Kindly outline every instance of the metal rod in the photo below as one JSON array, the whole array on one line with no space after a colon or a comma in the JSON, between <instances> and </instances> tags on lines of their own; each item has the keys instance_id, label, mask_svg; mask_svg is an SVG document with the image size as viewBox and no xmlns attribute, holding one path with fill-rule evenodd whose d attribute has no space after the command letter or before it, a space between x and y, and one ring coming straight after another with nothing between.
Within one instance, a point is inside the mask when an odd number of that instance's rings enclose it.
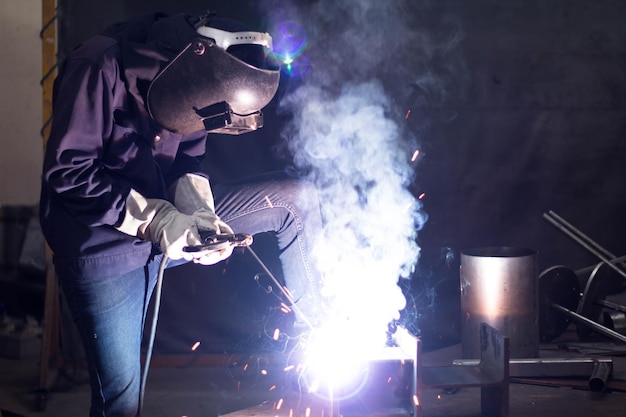
<instances>
[{"instance_id":1,"label":"metal rod","mask_svg":"<svg viewBox=\"0 0 626 417\"><path fill-rule=\"evenodd\" d=\"M597 266L597 264L594 264L574 271L577 275L580 275L588 273L593 271ZM611 259L610 263L612 264L619 263L623 265L624 265L624 261L626 261L626 255L624 255L619 257Z\"/></svg>"},{"instance_id":2,"label":"metal rod","mask_svg":"<svg viewBox=\"0 0 626 417\"><path fill-rule=\"evenodd\" d=\"M563 218L557 214L553 211L549 211L549 215L556 220L565 226L574 233L582 238L594 246L598 251L603 252L605 256L612 258L617 257L615 255L594 241L581 231Z\"/></svg>"},{"instance_id":3,"label":"metal rod","mask_svg":"<svg viewBox=\"0 0 626 417\"><path fill-rule=\"evenodd\" d=\"M622 270L618 266L611 263L611 259L602 254L592 247L573 232L566 227L557 220L550 215L544 213L543 217L547 219L551 223L558 228L568 235L586 249L604 262L617 272L623 277L626 278L626 271ZM615 259L615 256L611 254L610 257ZM605 248L601 250L606 252ZM591 241L596 245L595 242Z\"/></svg>"},{"instance_id":4,"label":"metal rod","mask_svg":"<svg viewBox=\"0 0 626 417\"><path fill-rule=\"evenodd\" d=\"M311 322L302 311L296 304L291 295L282 285L278 280L266 266L250 246L246 246L246 247L259 264L268 275L274 283L278 287L289 302L291 306L294 311L311 330L315 329Z\"/></svg>"},{"instance_id":5,"label":"metal rod","mask_svg":"<svg viewBox=\"0 0 626 417\"><path fill-rule=\"evenodd\" d=\"M551 303L551 307L569 316L575 320L590 327L599 333L614 339L624 342L626 342L626 336L625 336L606 327L601 325L598 323L579 314L568 309L560 305L555 303Z\"/></svg>"},{"instance_id":6,"label":"metal rod","mask_svg":"<svg viewBox=\"0 0 626 417\"><path fill-rule=\"evenodd\" d=\"M595 300L595 303L601 306L609 308L624 313L626 313L626 306L622 305L606 300L601 299L603 300Z\"/></svg>"}]
</instances>

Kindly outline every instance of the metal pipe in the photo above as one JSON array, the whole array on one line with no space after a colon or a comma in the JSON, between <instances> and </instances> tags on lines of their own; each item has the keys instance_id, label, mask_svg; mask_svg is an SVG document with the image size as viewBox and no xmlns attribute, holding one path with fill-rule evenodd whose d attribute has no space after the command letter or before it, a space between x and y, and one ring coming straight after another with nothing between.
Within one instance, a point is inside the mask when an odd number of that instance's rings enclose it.
<instances>
[{"instance_id":1,"label":"metal pipe","mask_svg":"<svg viewBox=\"0 0 626 417\"><path fill-rule=\"evenodd\" d=\"M542 216L548 220L548 221L561 230L586 249L608 265L626 279L626 272L611 262L611 258L616 258L611 253L600 247L601 251L609 254L609 258L601 253L570 230L556 219L553 214L545 214ZM599 247L597 244L580 232L578 230L578 234L583 236L593 244Z\"/></svg>"},{"instance_id":2,"label":"metal pipe","mask_svg":"<svg viewBox=\"0 0 626 417\"><path fill-rule=\"evenodd\" d=\"M551 307L565 314L577 321L590 327L599 333L614 339L624 342L626 342L626 336L625 336L606 327L599 324L592 320L585 317L562 306L552 302Z\"/></svg>"},{"instance_id":3,"label":"metal pipe","mask_svg":"<svg viewBox=\"0 0 626 417\"><path fill-rule=\"evenodd\" d=\"M589 379L589 386L591 390L596 392L600 392L604 391L608 379L611 373L611 367L605 362L595 360L592 373Z\"/></svg>"}]
</instances>

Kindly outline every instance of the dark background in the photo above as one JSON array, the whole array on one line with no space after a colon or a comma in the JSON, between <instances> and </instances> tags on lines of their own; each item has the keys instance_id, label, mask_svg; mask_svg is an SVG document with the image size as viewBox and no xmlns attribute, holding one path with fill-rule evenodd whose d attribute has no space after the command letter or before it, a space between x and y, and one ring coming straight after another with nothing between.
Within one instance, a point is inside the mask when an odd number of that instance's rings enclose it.
<instances>
[{"instance_id":1,"label":"dark background","mask_svg":"<svg viewBox=\"0 0 626 417\"><path fill-rule=\"evenodd\" d=\"M626 102L626 3L618 0L504 0L440 0L436 1L389 2L389 7L403 5L409 30L428 35L424 42L440 46L427 49L413 38L394 62L386 62L379 76L391 93L404 92L395 96L399 116L412 109L405 128L419 138L421 154L412 191L417 195L425 192L424 207L430 218L417 238L423 253L415 275L406 286L408 295L417 307L409 313L412 329L420 329L424 336L445 343L458 337L458 264L461 249L484 246L519 246L538 250L540 271L560 263L576 270L597 263L596 258L541 217L551 209L617 256L625 254L626 170L625 118ZM201 341L200 352L232 351L261 347L281 349L263 334L276 300L263 283L252 279L259 268L244 254L235 254L228 263L208 268L186 266L167 272L156 352L168 353L187 352L196 340ZM207 8L268 31L279 16L296 19L309 31L312 56L321 56L318 48L339 46L316 41L315 22L307 21L307 11L316 1L141 1L59 0L59 59L81 41L114 22L149 11L202 13ZM265 109L265 128L237 138L212 136L206 166L215 183L289 166L289 157L279 150L282 119L276 112L277 101L304 80L284 76L276 99ZM271 236L259 236L254 244L270 265L276 269ZM401 41L388 35L374 16L361 30L380 35L389 46ZM372 47L373 57L381 52Z\"/></svg>"}]
</instances>

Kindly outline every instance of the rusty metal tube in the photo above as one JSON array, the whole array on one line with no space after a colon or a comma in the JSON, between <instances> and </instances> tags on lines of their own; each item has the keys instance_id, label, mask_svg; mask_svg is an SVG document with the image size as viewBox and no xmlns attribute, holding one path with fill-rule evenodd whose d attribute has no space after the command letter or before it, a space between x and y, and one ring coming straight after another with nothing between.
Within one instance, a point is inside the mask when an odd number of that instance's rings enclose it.
<instances>
[{"instance_id":1,"label":"rusty metal tube","mask_svg":"<svg viewBox=\"0 0 626 417\"><path fill-rule=\"evenodd\" d=\"M462 329L462 358L480 358L479 328L482 322L487 323L509 338L511 358L531 358L538 357L539 351L538 289L537 285L538 275L537 251L531 249L508 247L486 247L464 250L461 254L460 287L461 291Z\"/></svg>"}]
</instances>

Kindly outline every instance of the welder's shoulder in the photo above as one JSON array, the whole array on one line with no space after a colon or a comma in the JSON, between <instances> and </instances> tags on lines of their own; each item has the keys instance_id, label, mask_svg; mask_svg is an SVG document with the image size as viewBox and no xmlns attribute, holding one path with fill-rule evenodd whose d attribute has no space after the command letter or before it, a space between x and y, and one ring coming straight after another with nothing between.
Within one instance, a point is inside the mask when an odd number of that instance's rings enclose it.
<instances>
[{"instance_id":1,"label":"welder's shoulder","mask_svg":"<svg viewBox=\"0 0 626 417\"><path fill-rule=\"evenodd\" d=\"M102 35L97 35L82 43L73 50L69 59L72 60L84 60L102 64L107 61L118 61L119 59L121 50L118 42L113 38Z\"/></svg>"}]
</instances>

